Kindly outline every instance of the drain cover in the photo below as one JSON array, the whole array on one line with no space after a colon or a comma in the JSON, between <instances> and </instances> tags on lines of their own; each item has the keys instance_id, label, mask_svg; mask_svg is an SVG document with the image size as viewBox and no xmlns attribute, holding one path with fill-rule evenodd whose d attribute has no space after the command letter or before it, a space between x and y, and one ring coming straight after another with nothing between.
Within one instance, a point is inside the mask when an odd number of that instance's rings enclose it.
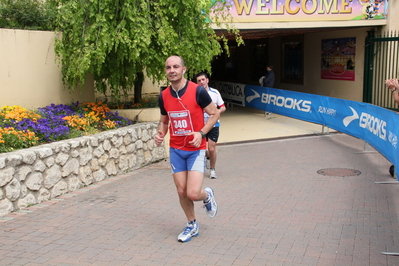
<instances>
[{"instance_id":1,"label":"drain cover","mask_svg":"<svg viewBox=\"0 0 399 266\"><path fill-rule=\"evenodd\" d=\"M342 177L353 176L357 176L361 174L361 173L359 170L343 168L327 168L325 169L321 169L317 171L318 174L326 176L335 176Z\"/></svg>"}]
</instances>

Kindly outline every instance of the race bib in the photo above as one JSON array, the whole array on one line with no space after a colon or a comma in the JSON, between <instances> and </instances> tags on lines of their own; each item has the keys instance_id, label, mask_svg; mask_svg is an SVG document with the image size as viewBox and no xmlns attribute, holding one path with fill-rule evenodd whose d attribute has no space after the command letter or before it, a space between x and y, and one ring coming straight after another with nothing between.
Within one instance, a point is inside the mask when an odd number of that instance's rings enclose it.
<instances>
[{"instance_id":1,"label":"race bib","mask_svg":"<svg viewBox=\"0 0 399 266\"><path fill-rule=\"evenodd\" d=\"M171 124L171 135L176 136L184 136L194 131L193 130L192 122L189 110L183 110L181 111L172 111L168 112L169 117Z\"/></svg>"}]
</instances>

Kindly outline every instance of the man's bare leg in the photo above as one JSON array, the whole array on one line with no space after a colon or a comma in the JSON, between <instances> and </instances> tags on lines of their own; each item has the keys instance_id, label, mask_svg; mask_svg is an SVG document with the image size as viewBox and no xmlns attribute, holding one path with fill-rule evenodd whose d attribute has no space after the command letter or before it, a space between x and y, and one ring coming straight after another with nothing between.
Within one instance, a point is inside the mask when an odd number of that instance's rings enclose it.
<instances>
[{"instance_id":1,"label":"man's bare leg","mask_svg":"<svg viewBox=\"0 0 399 266\"><path fill-rule=\"evenodd\" d=\"M184 171L173 174L174 180L178 193L181 206L186 216L188 221L193 221L195 218L194 205L194 201L198 201L205 200L208 196L206 192L202 188L204 174L200 172L194 171Z\"/></svg>"}]
</instances>

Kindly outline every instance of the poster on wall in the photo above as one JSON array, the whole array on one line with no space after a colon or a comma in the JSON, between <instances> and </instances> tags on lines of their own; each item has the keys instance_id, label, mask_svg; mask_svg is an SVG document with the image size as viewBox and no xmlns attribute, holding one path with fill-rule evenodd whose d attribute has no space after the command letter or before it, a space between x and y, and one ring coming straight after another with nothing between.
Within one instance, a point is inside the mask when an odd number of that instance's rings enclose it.
<instances>
[{"instance_id":1,"label":"poster on wall","mask_svg":"<svg viewBox=\"0 0 399 266\"><path fill-rule=\"evenodd\" d=\"M321 79L327 79L355 81L355 66L356 44L356 38L354 37L352 38L326 39L321 41Z\"/></svg>"}]
</instances>

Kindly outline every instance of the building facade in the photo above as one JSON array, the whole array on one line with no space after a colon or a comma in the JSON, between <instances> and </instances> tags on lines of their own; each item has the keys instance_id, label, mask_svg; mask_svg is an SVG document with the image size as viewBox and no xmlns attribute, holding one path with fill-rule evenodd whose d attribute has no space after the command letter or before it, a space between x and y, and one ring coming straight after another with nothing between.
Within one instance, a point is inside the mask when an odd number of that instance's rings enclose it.
<instances>
[{"instance_id":1,"label":"building facade","mask_svg":"<svg viewBox=\"0 0 399 266\"><path fill-rule=\"evenodd\" d=\"M274 86L276 88L328 96L357 101L364 101L365 81L365 50L367 38L372 34L385 34L399 31L399 19L391 14L395 14L399 4L395 1L373 0L296 0L230 0L230 13L245 42L244 46L237 46L232 38L230 45L230 56L222 55L213 62L212 75L213 80L233 82L258 85L260 76L264 75L267 63L273 65L276 78ZM393 73L398 77L398 68L384 73L379 73L379 81L392 77ZM385 58L379 58L385 65L396 64L397 56L390 55ZM221 33L222 29L215 29Z\"/></svg>"}]
</instances>

